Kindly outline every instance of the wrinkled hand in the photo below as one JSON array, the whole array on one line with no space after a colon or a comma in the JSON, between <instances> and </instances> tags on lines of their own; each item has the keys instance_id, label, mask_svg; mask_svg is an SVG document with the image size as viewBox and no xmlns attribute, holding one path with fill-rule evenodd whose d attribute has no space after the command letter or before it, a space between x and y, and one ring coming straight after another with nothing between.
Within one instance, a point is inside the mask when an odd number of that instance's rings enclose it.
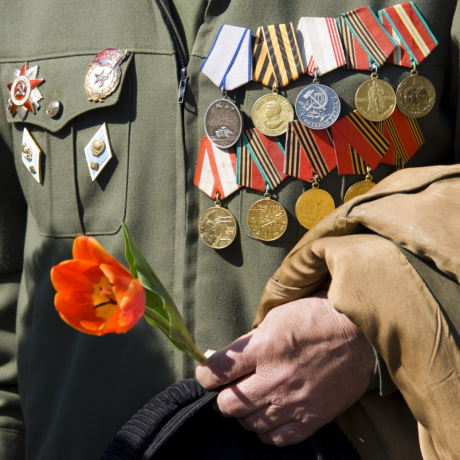
<instances>
[{"instance_id":1,"label":"wrinkled hand","mask_svg":"<svg viewBox=\"0 0 460 460\"><path fill-rule=\"evenodd\" d=\"M243 336L225 348L215 353L205 362L198 366L196 373L197 379L205 388L210 389L229 384L217 397L217 407L224 416L237 417L242 426L257 433L260 439L267 443L283 446L300 442L347 409L363 395L370 381L375 364L375 357L372 347L359 329L344 315L336 312L325 294L321 293L316 297L302 299L273 309L257 329Z\"/></svg>"}]
</instances>

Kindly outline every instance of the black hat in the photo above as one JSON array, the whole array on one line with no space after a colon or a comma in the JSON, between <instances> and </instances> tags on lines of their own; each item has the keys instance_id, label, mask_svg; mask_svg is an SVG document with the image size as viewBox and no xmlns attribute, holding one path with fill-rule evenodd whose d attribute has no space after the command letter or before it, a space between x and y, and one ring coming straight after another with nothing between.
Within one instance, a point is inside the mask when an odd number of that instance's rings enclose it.
<instances>
[{"instance_id":1,"label":"black hat","mask_svg":"<svg viewBox=\"0 0 460 460\"><path fill-rule=\"evenodd\" d=\"M196 380L190 379L174 384L151 400L122 428L103 454L101 460L164 460L168 459L193 460L252 460L256 459L273 460L359 460L360 456L336 423L332 422L321 429L308 439L298 444L280 448L275 446L262 443L256 434L243 429L235 419L222 417L212 407L212 401L217 397L218 391L206 391Z\"/></svg>"}]
</instances>

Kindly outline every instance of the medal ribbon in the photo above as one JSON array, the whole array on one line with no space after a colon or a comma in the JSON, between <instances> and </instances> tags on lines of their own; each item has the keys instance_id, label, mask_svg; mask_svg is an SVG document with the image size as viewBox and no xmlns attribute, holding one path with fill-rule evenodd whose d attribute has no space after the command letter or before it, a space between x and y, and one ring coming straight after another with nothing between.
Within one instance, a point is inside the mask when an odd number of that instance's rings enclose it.
<instances>
[{"instance_id":1,"label":"medal ribbon","mask_svg":"<svg viewBox=\"0 0 460 460\"><path fill-rule=\"evenodd\" d=\"M339 174L363 174L367 173L367 165L374 170L390 147L390 143L386 140L384 136L373 123L365 119L356 111L354 111L336 122L331 128L332 138L333 136Z\"/></svg>"},{"instance_id":2,"label":"medal ribbon","mask_svg":"<svg viewBox=\"0 0 460 460\"><path fill-rule=\"evenodd\" d=\"M320 76L346 64L346 60L339 33L337 24L335 18L322 18L302 17L299 22L296 36L305 66L309 75L314 76L317 68L317 75Z\"/></svg>"},{"instance_id":3,"label":"medal ribbon","mask_svg":"<svg viewBox=\"0 0 460 460\"><path fill-rule=\"evenodd\" d=\"M292 23L260 27L257 31L256 41L254 49L253 58L254 73L253 80L261 83L266 86L271 87L276 83L278 87L284 87L293 81L297 80L305 71L301 57L300 51Z\"/></svg>"},{"instance_id":4,"label":"medal ribbon","mask_svg":"<svg viewBox=\"0 0 460 460\"><path fill-rule=\"evenodd\" d=\"M252 79L251 33L250 29L223 24L220 29L211 50L200 69L217 87L226 90L232 90L244 85Z\"/></svg>"},{"instance_id":5,"label":"medal ribbon","mask_svg":"<svg viewBox=\"0 0 460 460\"><path fill-rule=\"evenodd\" d=\"M238 160L237 169L237 184L261 191L265 191L267 186L272 191L287 177L283 172L285 158L284 153L284 149L277 138L268 137L259 132L255 129L251 129L244 132L239 141L237 148L237 156Z\"/></svg>"},{"instance_id":6,"label":"medal ribbon","mask_svg":"<svg viewBox=\"0 0 460 460\"><path fill-rule=\"evenodd\" d=\"M372 10L367 7L361 7L346 13L342 13L338 20L347 62L347 69L366 70L372 69L374 64L378 67L382 66L397 46L392 38Z\"/></svg>"},{"instance_id":7,"label":"medal ribbon","mask_svg":"<svg viewBox=\"0 0 460 460\"><path fill-rule=\"evenodd\" d=\"M412 67L413 63L417 65L421 63L439 43L431 31L428 25L413 2L405 2L379 11L379 16L385 28L392 36L398 45L396 49L390 56L387 62L389 63L406 67Z\"/></svg>"},{"instance_id":8,"label":"medal ribbon","mask_svg":"<svg viewBox=\"0 0 460 460\"><path fill-rule=\"evenodd\" d=\"M286 145L285 174L307 181L312 180L317 175L321 180L331 171L335 168L337 164L334 147L330 139L326 129L322 130L311 130L304 125L299 121L289 122L287 128Z\"/></svg>"},{"instance_id":9,"label":"medal ribbon","mask_svg":"<svg viewBox=\"0 0 460 460\"><path fill-rule=\"evenodd\" d=\"M378 129L385 137L390 144L389 148L382 160L382 163L403 167L415 154L425 142L424 138L419 125L417 119L406 117L397 107L391 117L377 124Z\"/></svg>"},{"instance_id":10,"label":"medal ribbon","mask_svg":"<svg viewBox=\"0 0 460 460\"><path fill-rule=\"evenodd\" d=\"M203 136L201 142L196 170L194 180L194 184L204 192L212 199L216 199L216 193L219 192L219 198L223 199L229 196L240 188L236 181L236 154L234 148L225 149L221 149L213 144L207 136Z\"/></svg>"}]
</instances>

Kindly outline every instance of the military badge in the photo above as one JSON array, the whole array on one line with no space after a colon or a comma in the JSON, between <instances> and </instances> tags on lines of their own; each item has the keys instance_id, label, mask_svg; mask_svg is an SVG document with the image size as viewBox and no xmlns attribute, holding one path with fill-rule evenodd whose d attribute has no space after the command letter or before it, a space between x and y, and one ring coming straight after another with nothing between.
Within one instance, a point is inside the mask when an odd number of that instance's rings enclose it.
<instances>
[{"instance_id":1,"label":"military badge","mask_svg":"<svg viewBox=\"0 0 460 460\"><path fill-rule=\"evenodd\" d=\"M98 54L96 56L90 64L85 80L84 87L90 101L101 102L115 91L119 84L122 73L120 67L121 63L129 54L127 50L123 52L115 48L109 48Z\"/></svg>"},{"instance_id":2,"label":"military badge","mask_svg":"<svg viewBox=\"0 0 460 460\"><path fill-rule=\"evenodd\" d=\"M21 152L22 161L25 166L29 172L36 181L41 184L42 183L41 166L41 151L29 132L26 128L24 128L22 141Z\"/></svg>"},{"instance_id":3,"label":"military badge","mask_svg":"<svg viewBox=\"0 0 460 460\"><path fill-rule=\"evenodd\" d=\"M106 124L104 123L99 129L90 141L85 148L85 154L92 181L94 181L104 168L113 156L110 145Z\"/></svg>"},{"instance_id":4,"label":"military badge","mask_svg":"<svg viewBox=\"0 0 460 460\"><path fill-rule=\"evenodd\" d=\"M14 118L16 112L22 121L25 119L29 111L35 114L39 107L38 103L43 97L37 87L39 85L45 80L41 79L36 79L38 72L38 66L35 66L28 70L28 65L26 61L21 70L17 69L14 72L14 81L6 86L10 92L10 97L8 100L8 109Z\"/></svg>"}]
</instances>

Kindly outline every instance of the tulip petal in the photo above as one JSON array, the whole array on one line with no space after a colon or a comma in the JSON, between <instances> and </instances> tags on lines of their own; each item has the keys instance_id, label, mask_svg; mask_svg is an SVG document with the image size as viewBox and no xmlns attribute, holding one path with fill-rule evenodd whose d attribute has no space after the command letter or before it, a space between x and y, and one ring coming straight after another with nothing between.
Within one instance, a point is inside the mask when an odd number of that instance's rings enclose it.
<instances>
[{"instance_id":1,"label":"tulip petal","mask_svg":"<svg viewBox=\"0 0 460 460\"><path fill-rule=\"evenodd\" d=\"M121 313L117 333L125 333L134 326L144 314L145 310L145 292L140 282L137 278L136 280L131 281L123 299L120 302Z\"/></svg>"},{"instance_id":2,"label":"tulip petal","mask_svg":"<svg viewBox=\"0 0 460 460\"><path fill-rule=\"evenodd\" d=\"M114 265L115 264L108 265L110 264L100 264L100 269L109 280L112 285L126 285L126 290L130 283L133 279L133 275L124 267L120 264Z\"/></svg>"},{"instance_id":3,"label":"tulip petal","mask_svg":"<svg viewBox=\"0 0 460 460\"><path fill-rule=\"evenodd\" d=\"M112 265L122 265L111 256L99 243L95 238L86 236L79 236L74 240L73 251L73 255L74 259L86 260L94 262L98 264L104 263Z\"/></svg>"}]
</instances>

